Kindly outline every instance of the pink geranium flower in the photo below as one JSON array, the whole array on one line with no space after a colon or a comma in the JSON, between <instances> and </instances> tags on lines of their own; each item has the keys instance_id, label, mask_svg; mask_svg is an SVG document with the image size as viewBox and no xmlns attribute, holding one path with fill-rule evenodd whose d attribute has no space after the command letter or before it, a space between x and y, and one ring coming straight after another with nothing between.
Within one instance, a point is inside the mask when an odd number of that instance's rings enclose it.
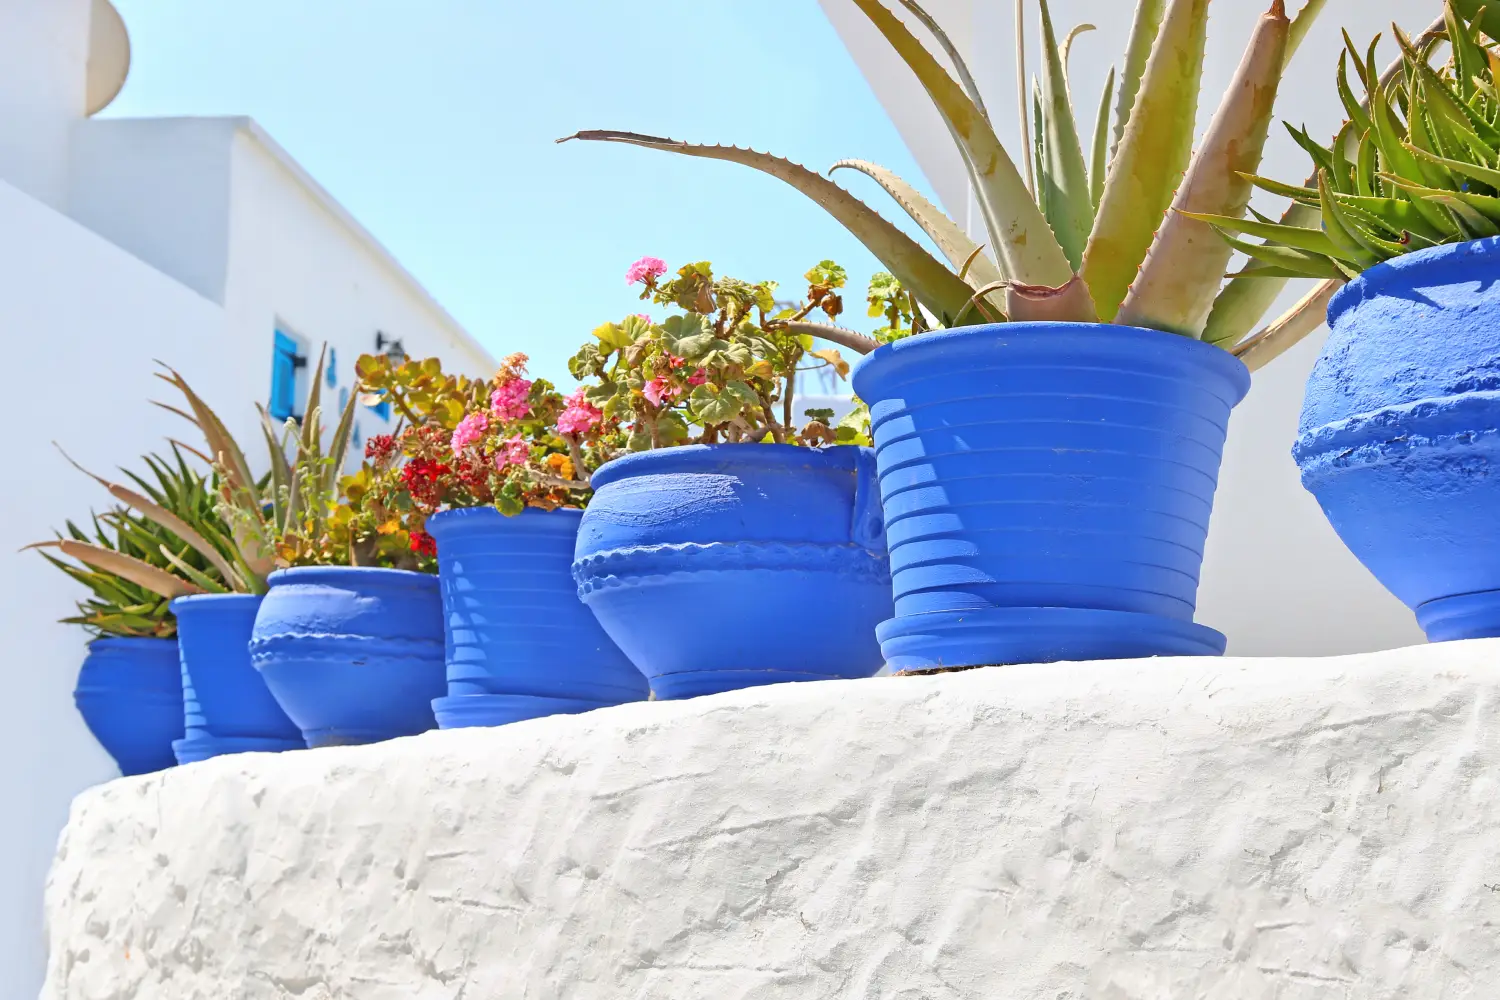
<instances>
[{"instance_id":1,"label":"pink geranium flower","mask_svg":"<svg viewBox=\"0 0 1500 1000\"><path fill-rule=\"evenodd\" d=\"M643 395L654 406L660 407L664 400L669 401L681 391L663 376L658 376L650 381L643 389Z\"/></svg>"},{"instance_id":2,"label":"pink geranium flower","mask_svg":"<svg viewBox=\"0 0 1500 1000\"><path fill-rule=\"evenodd\" d=\"M502 471L513 465L523 465L530 458L530 449L528 443L518 434L500 442L494 458L494 462L497 470Z\"/></svg>"},{"instance_id":3,"label":"pink geranium flower","mask_svg":"<svg viewBox=\"0 0 1500 1000\"><path fill-rule=\"evenodd\" d=\"M560 433L576 436L584 434L599 424L603 416L602 411L586 401L584 388L580 387L565 400L565 407L557 419L557 428Z\"/></svg>"},{"instance_id":4,"label":"pink geranium flower","mask_svg":"<svg viewBox=\"0 0 1500 1000\"><path fill-rule=\"evenodd\" d=\"M696 386L705 384L707 381L707 375L705 369L699 367L692 376L689 376L687 380L690 385Z\"/></svg>"},{"instance_id":5,"label":"pink geranium flower","mask_svg":"<svg viewBox=\"0 0 1500 1000\"><path fill-rule=\"evenodd\" d=\"M665 263L662 259L653 257L642 257L631 265L627 272L627 285L631 285L661 276L666 272L667 268Z\"/></svg>"},{"instance_id":6,"label":"pink geranium flower","mask_svg":"<svg viewBox=\"0 0 1500 1000\"><path fill-rule=\"evenodd\" d=\"M462 419L453 432L451 439L451 447L455 456L461 456L466 449L482 440L489 428L488 417L483 412L470 413Z\"/></svg>"},{"instance_id":7,"label":"pink geranium flower","mask_svg":"<svg viewBox=\"0 0 1500 1000\"><path fill-rule=\"evenodd\" d=\"M531 380L520 378L513 378L495 389L491 396L491 407L496 418L503 422L507 422L520 419L530 414L531 408L528 398L533 384Z\"/></svg>"}]
</instances>

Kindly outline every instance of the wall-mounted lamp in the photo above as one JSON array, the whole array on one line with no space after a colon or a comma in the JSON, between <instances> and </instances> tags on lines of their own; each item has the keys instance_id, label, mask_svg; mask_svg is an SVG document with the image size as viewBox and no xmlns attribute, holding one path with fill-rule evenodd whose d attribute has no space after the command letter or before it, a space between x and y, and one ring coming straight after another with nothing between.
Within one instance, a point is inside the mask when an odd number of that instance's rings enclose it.
<instances>
[{"instance_id":1,"label":"wall-mounted lamp","mask_svg":"<svg viewBox=\"0 0 1500 1000\"><path fill-rule=\"evenodd\" d=\"M375 349L377 354L384 354L390 361L392 365L400 365L408 358L401 341L397 338L387 337L382 331L377 331L375 338Z\"/></svg>"}]
</instances>

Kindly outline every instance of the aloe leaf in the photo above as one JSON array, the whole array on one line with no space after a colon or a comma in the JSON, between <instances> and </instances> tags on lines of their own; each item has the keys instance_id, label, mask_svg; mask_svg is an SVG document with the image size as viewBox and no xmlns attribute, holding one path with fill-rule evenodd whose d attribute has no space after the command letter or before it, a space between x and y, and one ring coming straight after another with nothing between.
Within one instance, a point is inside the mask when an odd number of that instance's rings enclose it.
<instances>
[{"instance_id":1,"label":"aloe leaf","mask_svg":"<svg viewBox=\"0 0 1500 1000\"><path fill-rule=\"evenodd\" d=\"M1354 95L1348 81L1348 54L1347 50L1340 53L1336 79L1338 93L1346 114L1362 134L1368 131L1371 127L1369 114L1362 103Z\"/></svg>"},{"instance_id":2,"label":"aloe leaf","mask_svg":"<svg viewBox=\"0 0 1500 1000\"><path fill-rule=\"evenodd\" d=\"M66 539L31 544L25 549L55 548L72 559L118 577L168 599L204 592L202 588L188 581L126 554L98 546Z\"/></svg>"},{"instance_id":3,"label":"aloe leaf","mask_svg":"<svg viewBox=\"0 0 1500 1000\"><path fill-rule=\"evenodd\" d=\"M1231 279L1218 294L1205 324L1202 339L1208 343L1223 345L1237 343L1249 334L1273 305L1291 277L1303 277L1300 272L1283 271L1252 259L1241 274ZM1293 202L1281 217L1281 224L1303 228L1318 225L1319 209Z\"/></svg>"},{"instance_id":4,"label":"aloe leaf","mask_svg":"<svg viewBox=\"0 0 1500 1000\"><path fill-rule=\"evenodd\" d=\"M230 588L206 575L181 559L178 555L174 554L166 545L162 544L158 547L160 554L184 577L207 593L230 593Z\"/></svg>"},{"instance_id":5,"label":"aloe leaf","mask_svg":"<svg viewBox=\"0 0 1500 1000\"><path fill-rule=\"evenodd\" d=\"M931 54L879 0L854 0L915 74L948 123L965 153L965 162L996 253L1006 273L1019 282L1060 287L1072 278L1073 269L1011 159L985 118Z\"/></svg>"},{"instance_id":6,"label":"aloe leaf","mask_svg":"<svg viewBox=\"0 0 1500 1000\"><path fill-rule=\"evenodd\" d=\"M1328 172L1320 172L1319 179L1322 224L1324 232L1340 252L1329 256L1355 263L1363 269L1372 266L1391 254L1379 249L1373 238L1368 242L1357 235L1335 198L1330 186Z\"/></svg>"},{"instance_id":7,"label":"aloe leaf","mask_svg":"<svg viewBox=\"0 0 1500 1000\"><path fill-rule=\"evenodd\" d=\"M1447 84L1428 63L1424 54L1419 52L1416 44L1397 28L1395 33L1399 44L1417 78L1421 83L1429 105L1451 120L1468 122L1471 130L1486 142L1492 145L1500 142L1500 131L1482 119L1469 108L1461 94L1451 89Z\"/></svg>"},{"instance_id":8,"label":"aloe leaf","mask_svg":"<svg viewBox=\"0 0 1500 1000\"><path fill-rule=\"evenodd\" d=\"M1428 162L1452 172L1500 190L1500 170L1443 157L1409 143L1404 146L1417 159ZM1393 175L1386 178L1395 184Z\"/></svg>"},{"instance_id":9,"label":"aloe leaf","mask_svg":"<svg viewBox=\"0 0 1500 1000\"><path fill-rule=\"evenodd\" d=\"M1109 145L1109 116L1116 79L1116 70L1111 66L1101 97L1097 113L1092 143L1091 164L1089 173L1091 201L1096 214L1102 197L1108 167Z\"/></svg>"},{"instance_id":10,"label":"aloe leaf","mask_svg":"<svg viewBox=\"0 0 1500 1000\"><path fill-rule=\"evenodd\" d=\"M1318 205L1318 194L1316 188L1290 185L1271 178L1255 175L1249 175L1245 178L1255 187L1272 194L1291 199L1314 206Z\"/></svg>"},{"instance_id":11,"label":"aloe leaf","mask_svg":"<svg viewBox=\"0 0 1500 1000\"><path fill-rule=\"evenodd\" d=\"M1406 177L1423 176L1418 158L1405 143L1395 121L1388 97L1396 84L1393 80L1383 85L1379 85L1371 92L1370 107L1373 130L1384 173ZM1446 212L1419 200L1413 203L1429 224L1442 231L1450 231L1454 226Z\"/></svg>"},{"instance_id":12,"label":"aloe leaf","mask_svg":"<svg viewBox=\"0 0 1500 1000\"><path fill-rule=\"evenodd\" d=\"M1332 255L1321 252L1306 252L1285 245L1275 244L1254 244L1238 240L1226 234L1222 238L1246 256L1275 268L1293 272L1306 277L1331 278L1345 276L1346 271L1338 267ZM1246 272L1245 277L1253 276L1255 272Z\"/></svg>"},{"instance_id":13,"label":"aloe leaf","mask_svg":"<svg viewBox=\"0 0 1500 1000\"><path fill-rule=\"evenodd\" d=\"M923 230L944 255L955 270L959 271L968 263L967 279L974 288L1001 280L1005 277L996 264L979 252L981 247L968 236L966 232L911 185L893 172L877 164L855 159L847 159L834 164L828 173L843 169L850 169L862 173L876 181Z\"/></svg>"},{"instance_id":14,"label":"aloe leaf","mask_svg":"<svg viewBox=\"0 0 1500 1000\"><path fill-rule=\"evenodd\" d=\"M1119 88L1111 155L1116 151L1126 132L1149 60L1162 23L1167 0L1138 0L1135 11Z\"/></svg>"},{"instance_id":15,"label":"aloe leaf","mask_svg":"<svg viewBox=\"0 0 1500 1000\"><path fill-rule=\"evenodd\" d=\"M1487 53L1474 39L1471 32L1460 21L1453 4L1445 2L1443 6L1443 16L1453 56L1456 80L1461 97L1466 100L1476 92L1473 81L1487 69Z\"/></svg>"},{"instance_id":16,"label":"aloe leaf","mask_svg":"<svg viewBox=\"0 0 1500 1000\"><path fill-rule=\"evenodd\" d=\"M200 429L217 463L221 466L232 490L243 491L258 508L260 500L255 480L242 450L217 415L191 388L178 372L162 364L168 374L157 373L157 377L176 387L188 403L193 415L183 414ZM169 406L162 407L173 412L184 413Z\"/></svg>"},{"instance_id":17,"label":"aloe leaf","mask_svg":"<svg viewBox=\"0 0 1500 1000\"><path fill-rule=\"evenodd\" d=\"M1290 25L1281 0L1275 0L1270 10L1260 18L1239 66L1221 102L1140 271L1119 311L1118 322L1201 337L1233 250L1195 213L1237 218L1247 209L1253 189L1246 177L1259 167L1272 119Z\"/></svg>"},{"instance_id":18,"label":"aloe leaf","mask_svg":"<svg viewBox=\"0 0 1500 1000\"><path fill-rule=\"evenodd\" d=\"M330 443L330 454L326 473L325 490L331 494L335 493L337 486L351 442L358 402L355 394L351 393L350 397L341 413Z\"/></svg>"},{"instance_id":19,"label":"aloe leaf","mask_svg":"<svg viewBox=\"0 0 1500 1000\"><path fill-rule=\"evenodd\" d=\"M1079 267L1093 225L1094 211L1086 164L1068 91L1064 50L1058 45L1047 0L1038 0L1040 10L1044 74L1042 78L1043 125L1046 136L1044 148L1047 167L1047 218L1073 272Z\"/></svg>"},{"instance_id":20,"label":"aloe leaf","mask_svg":"<svg viewBox=\"0 0 1500 1000\"><path fill-rule=\"evenodd\" d=\"M1267 326L1235 347L1232 352L1253 372L1265 366L1321 326L1326 320L1327 308L1333 297L1345 282L1341 279L1330 279L1315 287L1296 304Z\"/></svg>"},{"instance_id":21,"label":"aloe leaf","mask_svg":"<svg viewBox=\"0 0 1500 1000\"><path fill-rule=\"evenodd\" d=\"M1032 176L1038 206L1044 218L1049 219L1049 227L1053 211L1051 201L1052 186L1048 178L1048 166L1046 154L1046 130L1044 126L1044 104L1039 82L1033 79L1032 84L1032 120L1035 126L1031 133L1032 137Z\"/></svg>"},{"instance_id":22,"label":"aloe leaf","mask_svg":"<svg viewBox=\"0 0 1500 1000\"><path fill-rule=\"evenodd\" d=\"M689 144L635 133L597 130L581 132L569 137L583 140L616 142L747 165L789 184L819 204L859 239L884 266L944 322L957 314L972 293L969 285L912 239L844 189L811 170L777 156L736 147Z\"/></svg>"},{"instance_id":23,"label":"aloe leaf","mask_svg":"<svg viewBox=\"0 0 1500 1000\"><path fill-rule=\"evenodd\" d=\"M1443 205L1452 211L1470 239L1480 239L1500 235L1500 227L1471 205L1463 197L1450 193L1430 196L1427 200Z\"/></svg>"},{"instance_id":24,"label":"aloe leaf","mask_svg":"<svg viewBox=\"0 0 1500 1000\"><path fill-rule=\"evenodd\" d=\"M1290 62L1300 47L1307 34L1326 5L1327 0L1306 0L1301 9L1291 22L1284 57L1284 64Z\"/></svg>"},{"instance_id":25,"label":"aloe leaf","mask_svg":"<svg viewBox=\"0 0 1500 1000\"><path fill-rule=\"evenodd\" d=\"M1335 241L1323 229L1305 228L1281 224L1268 224L1243 218L1202 213L1182 213L1196 220L1210 225L1223 232L1239 233L1271 241L1277 245L1321 256L1340 257L1350 263L1357 263L1358 255L1345 255Z\"/></svg>"},{"instance_id":26,"label":"aloe leaf","mask_svg":"<svg viewBox=\"0 0 1500 1000\"><path fill-rule=\"evenodd\" d=\"M1500 197L1475 193L1432 188L1401 178L1388 175L1387 180L1392 184L1407 192L1420 198L1433 199L1452 199L1460 202L1494 222L1500 222Z\"/></svg>"},{"instance_id":27,"label":"aloe leaf","mask_svg":"<svg viewBox=\"0 0 1500 1000\"><path fill-rule=\"evenodd\" d=\"M1091 297L1081 277L1075 277L1060 287L1032 286L1012 282L1007 289L1006 311L1011 322L1092 322L1094 311Z\"/></svg>"},{"instance_id":28,"label":"aloe leaf","mask_svg":"<svg viewBox=\"0 0 1500 1000\"><path fill-rule=\"evenodd\" d=\"M1170 0L1127 127L1110 167L1096 222L1085 253L1081 272L1094 299L1101 321L1109 322L1115 317L1160 227L1191 156L1195 114L1204 60L1208 0Z\"/></svg>"},{"instance_id":29,"label":"aloe leaf","mask_svg":"<svg viewBox=\"0 0 1500 1000\"><path fill-rule=\"evenodd\" d=\"M954 70L965 92L987 122L989 117L979 88L955 44L934 18L914 0L900 0L903 6L916 17L926 30L930 32L953 64Z\"/></svg>"}]
</instances>

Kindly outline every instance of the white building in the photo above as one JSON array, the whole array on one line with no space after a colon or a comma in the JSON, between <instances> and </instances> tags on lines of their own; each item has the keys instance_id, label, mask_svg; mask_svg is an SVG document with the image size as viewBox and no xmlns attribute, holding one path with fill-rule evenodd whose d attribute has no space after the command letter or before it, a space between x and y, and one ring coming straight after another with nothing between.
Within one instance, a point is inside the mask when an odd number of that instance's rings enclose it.
<instances>
[{"instance_id":1,"label":"white building","mask_svg":"<svg viewBox=\"0 0 1500 1000\"><path fill-rule=\"evenodd\" d=\"M79 629L55 624L78 596L70 582L20 546L46 537L67 518L82 519L108 498L64 462L50 443L56 440L87 467L106 472L193 430L147 401L169 398L170 388L152 378L157 358L179 369L244 442L259 441L253 404L301 403L311 368L292 359L313 357L325 342L333 359L328 396L347 399L356 357L397 342L411 357L440 356L453 368L486 377L496 367L493 358L353 219L267 135L248 118L107 120L90 118L115 98L129 67L129 43L123 22L108 0L6 0L0 4L0 326L9 349L8 441L0 551L5 553L3 619L10 646L0 696L0 798L9 810L0 847L0 999L36 996L42 969L41 887L72 795L115 774L112 763L87 732L70 699L86 638ZM361 437L390 427L388 415L366 408L358 416Z\"/></svg>"},{"instance_id":2,"label":"white building","mask_svg":"<svg viewBox=\"0 0 1500 1000\"><path fill-rule=\"evenodd\" d=\"M1231 424L1201 582L1198 620L1227 634L1230 654L1305 656L1386 649L1424 641L1411 612L1381 587L1338 540L1312 496L1303 489L1290 454L1307 376L1326 336L1325 328L1256 374L1253 387ZM819 1L950 215L985 240L961 161L944 125L915 78L851 0ZM1314 136L1331 136L1345 117L1333 84L1342 25L1362 48L1377 32L1383 32L1382 62L1396 56L1390 25L1394 19L1413 34L1425 27L1439 6L1403 0L1330 0L1291 66L1279 92L1278 118L1309 127ZM1022 148L1016 98L1014 7L998 0L923 0L923 4L954 41L980 86L996 130L1014 157ZM1071 60L1070 84L1086 140L1109 65L1122 60L1135 6L1134 0L1054 0L1051 7L1060 34L1077 21L1091 21L1098 29L1077 39ZM1238 63L1246 40L1270 1L1214 4L1197 134L1202 133ZM1307 157L1276 125L1262 173L1298 182L1308 171ZM1038 68L1036 2L1026 0L1030 69ZM897 216L901 211L872 184L859 192ZM1286 306L1305 290L1298 287L1283 299ZM918 37L931 38L908 17ZM1293 14L1303 4L1288 1Z\"/></svg>"}]
</instances>

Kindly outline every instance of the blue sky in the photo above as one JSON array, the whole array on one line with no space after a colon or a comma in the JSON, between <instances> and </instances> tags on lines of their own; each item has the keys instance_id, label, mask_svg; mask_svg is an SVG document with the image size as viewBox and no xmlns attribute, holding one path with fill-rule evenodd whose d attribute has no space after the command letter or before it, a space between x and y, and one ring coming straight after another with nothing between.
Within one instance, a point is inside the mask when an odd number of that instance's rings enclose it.
<instances>
[{"instance_id":1,"label":"blue sky","mask_svg":"<svg viewBox=\"0 0 1500 1000\"><path fill-rule=\"evenodd\" d=\"M582 128L613 128L767 148L819 169L849 155L873 159L925 186L917 167L814 0L535 0L212 0L117 0L134 43L132 75L110 116L247 114L255 118L346 206L497 356L519 350L532 356L532 373L567 382L565 361L597 324L639 309L623 278L627 265L642 254L662 257L672 265L709 258L720 272L752 280L771 278L799 297L801 272L825 256L841 262L852 275L848 325L869 328L861 307L864 282L879 266L851 236L793 189L744 168L626 147L552 141ZM842 181L898 221L874 184L856 176Z\"/></svg>"}]
</instances>

